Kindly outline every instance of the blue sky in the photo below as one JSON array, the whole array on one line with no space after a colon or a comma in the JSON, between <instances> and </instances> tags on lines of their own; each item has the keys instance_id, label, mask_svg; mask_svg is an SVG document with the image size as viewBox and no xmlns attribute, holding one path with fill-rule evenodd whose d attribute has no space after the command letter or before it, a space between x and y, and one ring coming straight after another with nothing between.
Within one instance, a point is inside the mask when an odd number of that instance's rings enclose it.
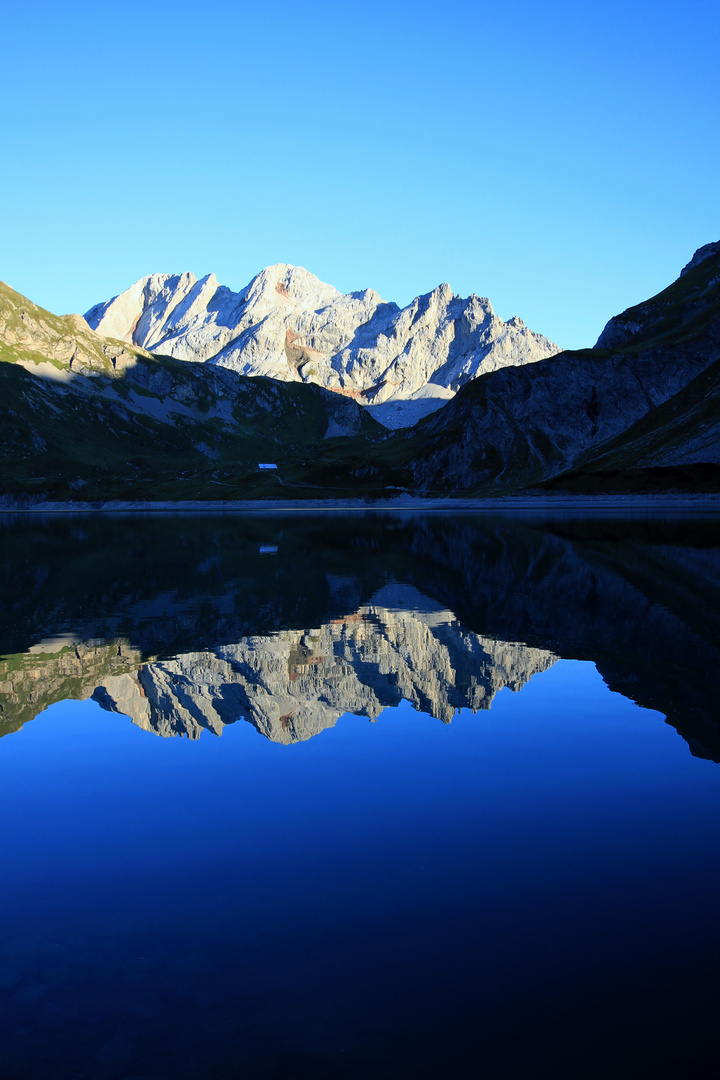
<instances>
[{"instance_id":1,"label":"blue sky","mask_svg":"<svg viewBox=\"0 0 720 1080\"><path fill-rule=\"evenodd\" d=\"M464 3L242 3L30 3L3 9L0 278L54 312L84 310L150 272L214 272L223 283L239 289L263 266L280 261L300 264L344 291L369 287L402 304L446 280L458 293L487 295L503 318L516 314L566 348L592 344L609 316L668 285L699 245L720 238L720 7L714 2Z\"/></svg>"}]
</instances>

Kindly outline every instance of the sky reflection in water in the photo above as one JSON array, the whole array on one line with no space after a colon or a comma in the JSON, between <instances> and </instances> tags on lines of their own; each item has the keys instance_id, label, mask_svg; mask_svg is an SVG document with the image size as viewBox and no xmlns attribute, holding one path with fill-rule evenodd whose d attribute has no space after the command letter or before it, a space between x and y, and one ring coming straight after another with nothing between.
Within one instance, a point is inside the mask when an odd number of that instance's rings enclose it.
<instances>
[{"instance_id":1,"label":"sky reflection in water","mask_svg":"<svg viewBox=\"0 0 720 1080\"><path fill-rule=\"evenodd\" d=\"M293 1077L715 1075L720 829L720 787L711 738L698 748L697 734L711 732L711 699L697 680L689 723L696 756L663 714L608 689L592 662L562 658L536 670L518 693L499 688L489 709L461 709L447 725L402 703L385 707L376 723L349 715L311 737L280 724L261 737L250 723L221 723L222 738L156 738L108 708L108 699L58 702L0 741L1 878L5 920L0 946L0 1072L6 1077ZM254 612L256 637L308 633L367 605L394 579L416 588L421 574L435 607L471 616L433 624L435 656L458 657L457 635L491 641L497 620L532 631L502 639L569 656L573 627L562 625L562 609L577 604L577 653L597 647L599 666L643 700L654 693L645 646L662 662L672 634L677 655L716 649L714 623L699 640L688 597L693 587L712 604L714 549L614 536L582 543L523 526L494 530L466 523L434 528L437 561L421 549L422 527L410 527L398 551L381 540L376 559L349 541L317 556L344 566L342 599L303 609L302 585L280 597L266 582L265 610ZM139 587L130 574L112 609L97 613L68 589L46 596L56 631L87 641L101 617L113 624L101 643L122 639L154 660L164 639L193 643L193 623L179 629L178 608L196 615L194 684L216 686L202 674L246 617L239 577L219 575L233 589L202 590L183 581L185 607L152 579L144 581L145 611L138 610ZM373 686L375 697L392 692L386 673L348 671L327 659L285 670L288 693ZM646 639L629 658L625 625L617 627L624 655L611 655L602 608L637 610L643 596ZM489 680L487 656L459 677L456 658L441 685L468 694L474 672ZM30 675L13 682L5 671L3 717L38 705L18 698ZM479 562L502 607L499 614L468 586ZM52 696L70 677L45 657L40 683ZM13 657L32 618L23 610L5 630ZM555 641L541 626L547 584L555 586ZM262 571L286 586L294 563ZM639 565L653 567L654 595L640 579ZM357 639L334 636L334 658ZM396 670L417 689L425 675ZM135 604L136 631L121 610ZM99 540L89 535L84 562ZM246 669L236 677L249 694ZM407 641L385 656L387 667Z\"/></svg>"}]
</instances>

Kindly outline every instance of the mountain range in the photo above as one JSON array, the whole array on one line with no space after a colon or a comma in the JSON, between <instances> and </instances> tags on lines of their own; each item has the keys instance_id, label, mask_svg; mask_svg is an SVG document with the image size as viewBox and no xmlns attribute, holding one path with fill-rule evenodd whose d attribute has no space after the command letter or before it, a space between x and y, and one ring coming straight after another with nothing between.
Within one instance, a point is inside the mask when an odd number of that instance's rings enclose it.
<instances>
[{"instance_id":1,"label":"mountain range","mask_svg":"<svg viewBox=\"0 0 720 1080\"><path fill-rule=\"evenodd\" d=\"M2 284L0 288L0 359L0 442L2 494L9 500L82 499L96 504L112 500L381 497L400 493L483 496L552 488L570 491L720 490L720 242L699 249L674 283L657 295L611 319L593 349L560 352L517 320L499 321L486 299L455 297L445 285L403 309L382 302L371 290L344 296L301 269L283 264L265 269L240 294L193 275L153 276L82 316L56 317Z\"/></svg>"},{"instance_id":2,"label":"mountain range","mask_svg":"<svg viewBox=\"0 0 720 1080\"><path fill-rule=\"evenodd\" d=\"M375 418L391 429L409 425L443 405L463 385L478 375L504 367L533 362L560 351L551 341L527 328L517 316L506 322L496 316L488 299L476 296L462 299L446 283L402 308L384 301L372 288L344 295L301 267L279 264L265 268L239 293L219 284L213 274L198 280L190 272L178 275L158 274L145 277L109 301L95 305L84 315L89 326L100 334L179 360L210 363L247 376L263 375L278 380L312 383L349 397L368 407Z\"/></svg>"},{"instance_id":3,"label":"mountain range","mask_svg":"<svg viewBox=\"0 0 720 1080\"><path fill-rule=\"evenodd\" d=\"M593 349L562 352L533 366L495 371L468 384L442 412L420 424L405 438L406 452L395 457L407 461L408 485L427 491L441 486L480 493L522 489L541 484L592 489L608 479L612 485L638 488L656 479L678 486L708 483L718 490L720 483L720 242L699 249L674 283L656 296L610 319Z\"/></svg>"}]
</instances>

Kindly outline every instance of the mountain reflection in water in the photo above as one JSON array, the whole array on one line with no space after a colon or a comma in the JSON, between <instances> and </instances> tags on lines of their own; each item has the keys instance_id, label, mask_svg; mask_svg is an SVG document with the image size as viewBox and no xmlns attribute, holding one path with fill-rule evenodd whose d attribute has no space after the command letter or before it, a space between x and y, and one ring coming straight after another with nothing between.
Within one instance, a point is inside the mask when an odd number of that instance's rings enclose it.
<instances>
[{"instance_id":1,"label":"mountain reflection in water","mask_svg":"<svg viewBox=\"0 0 720 1080\"><path fill-rule=\"evenodd\" d=\"M0 942L0 1076L5 1080L368 1080L476 1080L716 1077L720 883L720 749L717 701L720 635L720 548L715 520L518 519L483 515L271 515L14 517L1 523L0 738L0 884L4 919Z\"/></svg>"},{"instance_id":2,"label":"mountain reflection in water","mask_svg":"<svg viewBox=\"0 0 720 1080\"><path fill-rule=\"evenodd\" d=\"M720 662L720 553L714 520L519 520L481 516L294 516L9 518L4 523L0 692L0 732L12 732L57 700L93 697L104 709L124 713L140 726L164 736L182 734L196 739L204 728L220 735L224 726L243 718L272 740L287 743L308 738L334 724L345 712L377 719L383 708L403 701L448 723L459 708L486 709L503 686L516 690L559 657L592 660L611 689L665 715L697 755L720 761L717 697Z\"/></svg>"}]
</instances>

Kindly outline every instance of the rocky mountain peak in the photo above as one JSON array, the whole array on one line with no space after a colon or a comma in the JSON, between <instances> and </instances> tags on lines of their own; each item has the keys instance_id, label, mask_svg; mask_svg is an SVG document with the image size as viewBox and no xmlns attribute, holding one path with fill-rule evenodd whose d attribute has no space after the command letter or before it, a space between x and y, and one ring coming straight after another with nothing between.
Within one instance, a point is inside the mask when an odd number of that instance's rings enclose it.
<instances>
[{"instance_id":1,"label":"rocky mountain peak","mask_svg":"<svg viewBox=\"0 0 720 1080\"><path fill-rule=\"evenodd\" d=\"M692 258L681 271L681 277L693 269L707 258L720 253L720 241L716 242L712 242L701 247L695 252Z\"/></svg>"},{"instance_id":2,"label":"rocky mountain peak","mask_svg":"<svg viewBox=\"0 0 720 1080\"><path fill-rule=\"evenodd\" d=\"M302 267L281 263L265 267L239 293L219 284L213 274L199 280L189 272L178 275L149 275L110 301L95 306L85 315L92 329L178 359L211 363L247 375L262 375L281 380L309 382L354 399L373 411L377 420L389 427L407 426L445 403L467 381L495 368L530 363L559 351L555 345L514 318L506 323L495 315L488 299L474 296L463 300L446 282L402 308L384 301L373 288L344 295Z\"/></svg>"}]
</instances>

